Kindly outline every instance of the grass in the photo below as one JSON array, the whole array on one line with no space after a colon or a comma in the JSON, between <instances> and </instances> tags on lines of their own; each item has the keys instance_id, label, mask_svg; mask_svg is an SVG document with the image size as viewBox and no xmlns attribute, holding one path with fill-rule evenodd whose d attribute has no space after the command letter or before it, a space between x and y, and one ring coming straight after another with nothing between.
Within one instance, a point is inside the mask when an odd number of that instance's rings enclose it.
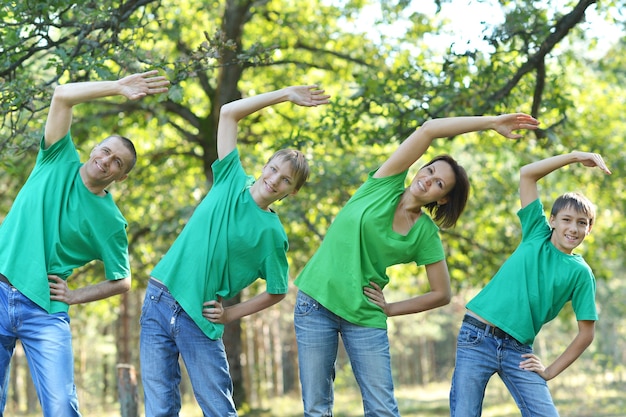
<instances>
[{"instance_id":1,"label":"grass","mask_svg":"<svg viewBox=\"0 0 626 417\"><path fill-rule=\"evenodd\" d=\"M556 405L562 417L626 417L626 397L622 394L626 388L626 383L599 383L583 377L575 380L564 381L563 385L552 384L551 388ZM449 383L436 383L423 387L400 387L395 391L402 417L449 417L448 399ZM286 395L277 398L267 399L257 408L240 411L240 417L303 417L301 398L297 395ZM488 386L483 409L483 417L519 417L520 413L505 387L498 378L494 377ZM337 389L334 412L334 417L358 417L363 415L360 395L357 390L350 388ZM181 417L203 417L193 398L187 398L180 414ZM103 411L89 410L85 407L82 411L84 416L120 417L119 409ZM34 417L39 414L30 414L16 413L15 417ZM143 416L142 410L139 416Z\"/></svg>"},{"instance_id":2,"label":"grass","mask_svg":"<svg viewBox=\"0 0 626 417\"><path fill-rule=\"evenodd\" d=\"M626 417L626 398L623 394L626 384L597 388L596 384L590 382L553 388L554 399L561 417ZM402 417L449 417L448 395L449 391L449 383L438 383L422 387L403 387L396 390L396 395ZM495 376L487 388L482 417L520 417L520 412L501 381ZM271 405L239 414L243 417L302 417L302 406L300 397L285 396L271 400ZM360 394L353 390L345 390L336 394L334 413L335 417L358 417L363 415ZM190 411L188 415L181 413L181 417L201 417L201 413Z\"/></svg>"}]
</instances>

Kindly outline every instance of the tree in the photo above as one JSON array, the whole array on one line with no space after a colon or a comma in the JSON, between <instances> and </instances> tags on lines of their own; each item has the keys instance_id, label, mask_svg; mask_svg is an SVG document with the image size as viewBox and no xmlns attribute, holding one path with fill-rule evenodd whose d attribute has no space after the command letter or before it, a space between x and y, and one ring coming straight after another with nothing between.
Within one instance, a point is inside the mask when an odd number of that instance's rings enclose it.
<instances>
[{"instance_id":1,"label":"tree","mask_svg":"<svg viewBox=\"0 0 626 417\"><path fill-rule=\"evenodd\" d=\"M1 62L0 143L4 172L0 172L1 210L7 207L32 163L49 95L56 82L109 78L135 70L155 67L167 72L173 83L168 99L119 104L112 100L104 113L85 106L77 115L76 137L92 139L96 126L107 123L135 139L142 156L131 178L113 189L125 192L120 207L128 219L136 289L144 286L153 266L169 246L212 183L211 165L216 158L215 139L217 117L221 105L249 93L266 91L292 83L319 83L333 95L334 104L319 122L302 118L297 110L279 107L241 125L246 164L260 166L275 147L298 146L313 158L314 176L297 198L279 207L290 238L290 259L294 276L313 252L340 207L396 143L428 118L468 114L489 114L518 110L533 113L545 124L540 134L514 145L485 134L442 142L439 150L457 153L473 175L474 197L460 227L444 232L454 284L458 290L484 281L516 244L517 231L508 220L515 202L516 167L524 161L579 144L569 138L573 132L584 134L594 118L583 120L576 118L576 74L589 65L574 49L592 47L582 21L592 7L609 18L624 1L597 4L591 0L572 2L562 10L532 1L501 2L504 24L485 27L489 50L433 49L423 39L446 28L435 16L417 12L409 2L301 2L285 0L237 1L109 1L76 5L69 1L15 2L0 7ZM245 357L240 322L229 326L224 339L231 363L238 405L247 403L240 358ZM133 324L127 324L130 331L116 342L125 362L137 363ZM611 53L613 66L607 62L596 69L607 78L619 74L620 48ZM384 35L389 25L396 25L408 12L407 29L398 39ZM366 6L380 8L373 25L359 25L359 15ZM289 331L289 301L278 306L284 331ZM417 279L413 270L392 289L405 291ZM92 280L101 275L91 266L82 271L79 280ZM624 246L615 242L606 255L615 256ZM617 144L589 143L618 153ZM617 131L620 127L608 122L602 126ZM129 111L144 105L142 112Z\"/></svg>"}]
</instances>

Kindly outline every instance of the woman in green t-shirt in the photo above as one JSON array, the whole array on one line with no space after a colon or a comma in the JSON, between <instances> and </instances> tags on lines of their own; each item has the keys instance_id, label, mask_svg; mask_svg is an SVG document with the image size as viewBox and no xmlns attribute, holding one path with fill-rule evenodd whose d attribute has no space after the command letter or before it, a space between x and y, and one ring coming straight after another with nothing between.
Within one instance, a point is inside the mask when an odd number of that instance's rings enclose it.
<instances>
[{"instance_id":1,"label":"woman in green t-shirt","mask_svg":"<svg viewBox=\"0 0 626 417\"><path fill-rule=\"evenodd\" d=\"M365 414L379 417L400 415L394 396L386 324L386 317L422 312L447 304L451 298L450 280L437 225L448 228L454 225L465 207L470 184L465 171L449 156L439 156L421 168L408 187L403 186L408 170L427 150L434 139L454 136L469 132L492 129L506 137L516 139L522 137L513 130L538 128L538 121L524 113L497 116L441 118L428 121L408 137L379 169L373 172L336 217L319 248L295 282L299 289L294 318L296 333L305 417L332 415L334 369L340 333L362 394ZM390 281L385 269L392 265L411 262L425 266L431 290L417 297L394 303L386 303L381 290ZM423 213L426 208L431 216Z\"/></svg>"}]
</instances>

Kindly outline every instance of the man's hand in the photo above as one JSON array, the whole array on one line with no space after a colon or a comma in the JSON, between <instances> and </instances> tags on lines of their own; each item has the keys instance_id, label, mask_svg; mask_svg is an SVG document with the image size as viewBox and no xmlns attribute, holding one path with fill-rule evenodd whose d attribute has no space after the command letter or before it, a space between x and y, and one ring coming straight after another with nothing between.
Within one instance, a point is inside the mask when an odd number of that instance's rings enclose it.
<instances>
[{"instance_id":1,"label":"man's hand","mask_svg":"<svg viewBox=\"0 0 626 417\"><path fill-rule=\"evenodd\" d=\"M50 290L50 299L54 301L60 301L71 305L71 295L72 291L68 288L67 282L58 276L54 275L48 275L49 286Z\"/></svg>"},{"instance_id":2,"label":"man's hand","mask_svg":"<svg viewBox=\"0 0 626 417\"><path fill-rule=\"evenodd\" d=\"M136 100L149 95L164 93L168 91L169 82L165 76L158 76L158 70L152 70L142 73L133 74L120 79L118 82L121 88L120 93L130 100Z\"/></svg>"}]
</instances>

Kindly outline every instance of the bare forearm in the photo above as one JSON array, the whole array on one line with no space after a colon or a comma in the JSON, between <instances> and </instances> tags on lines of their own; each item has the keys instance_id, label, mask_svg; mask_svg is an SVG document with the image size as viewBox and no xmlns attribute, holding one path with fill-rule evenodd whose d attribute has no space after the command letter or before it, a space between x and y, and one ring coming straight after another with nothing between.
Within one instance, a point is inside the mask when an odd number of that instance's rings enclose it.
<instances>
[{"instance_id":1,"label":"bare forearm","mask_svg":"<svg viewBox=\"0 0 626 417\"><path fill-rule=\"evenodd\" d=\"M224 315L225 319L225 323L231 322L246 316L251 315L267 308L279 302L285 298L286 294L271 294L264 292L243 302L225 308Z\"/></svg>"},{"instance_id":2,"label":"bare forearm","mask_svg":"<svg viewBox=\"0 0 626 417\"><path fill-rule=\"evenodd\" d=\"M289 92L288 87L277 90L245 98L228 103L223 106L220 112L221 118L227 119L228 118L238 121L249 115L269 106L287 101L289 98Z\"/></svg>"},{"instance_id":3,"label":"bare forearm","mask_svg":"<svg viewBox=\"0 0 626 417\"><path fill-rule=\"evenodd\" d=\"M495 116L464 116L462 117L456 117L432 119L427 121L408 137L404 147L411 148L409 154L422 155L431 145L435 139L449 137L471 132L489 129L495 120Z\"/></svg>"},{"instance_id":4,"label":"bare forearm","mask_svg":"<svg viewBox=\"0 0 626 417\"><path fill-rule=\"evenodd\" d=\"M591 343L593 340L593 336L579 334L559 357L545 369L545 376L547 381L554 378L560 374L579 358Z\"/></svg>"},{"instance_id":5,"label":"bare forearm","mask_svg":"<svg viewBox=\"0 0 626 417\"><path fill-rule=\"evenodd\" d=\"M527 179L535 182L549 174L567 165L578 162L578 159L575 152L551 157L528 164L522 167L520 171L521 179Z\"/></svg>"},{"instance_id":6,"label":"bare forearm","mask_svg":"<svg viewBox=\"0 0 626 417\"><path fill-rule=\"evenodd\" d=\"M162 76L158 76L158 70L141 73L133 74L116 81L100 81L71 83L58 86L53 94L45 129L45 139L47 147L52 145L68 132L72 121L72 110L75 105L97 99L110 96L121 95L130 100L135 100L150 95L168 92L169 81Z\"/></svg>"},{"instance_id":7,"label":"bare forearm","mask_svg":"<svg viewBox=\"0 0 626 417\"><path fill-rule=\"evenodd\" d=\"M169 81L163 76L158 76L158 70L147 71L147 72L132 74L118 80L82 82L65 84L57 87L53 96L53 105L55 100L62 102L70 107L81 103L100 98L121 95L130 100L135 100L150 95L164 93L168 91Z\"/></svg>"},{"instance_id":8,"label":"bare forearm","mask_svg":"<svg viewBox=\"0 0 626 417\"><path fill-rule=\"evenodd\" d=\"M512 139L517 139L523 136L513 131L524 129L537 129L538 121L530 116L520 113L495 116L465 116L433 119L427 121L410 135L380 168L374 176L378 178L396 174L407 169L425 153L435 139L448 137L485 130L493 130L505 137Z\"/></svg>"},{"instance_id":9,"label":"bare forearm","mask_svg":"<svg viewBox=\"0 0 626 417\"><path fill-rule=\"evenodd\" d=\"M120 279L120 280L100 282L100 283L80 288L70 291L67 301L61 300L66 302L71 305L86 303L103 299L129 291L131 286L131 277Z\"/></svg>"},{"instance_id":10,"label":"bare forearm","mask_svg":"<svg viewBox=\"0 0 626 417\"><path fill-rule=\"evenodd\" d=\"M578 325L579 331L577 335L571 343L561 355L549 366L545 367L539 357L534 353L528 353L520 355L523 359L520 363L520 368L524 370L535 372L541 376L546 381L553 379L570 366L584 351L591 343L594 338L595 321L589 320L579 320Z\"/></svg>"},{"instance_id":11,"label":"bare forearm","mask_svg":"<svg viewBox=\"0 0 626 417\"><path fill-rule=\"evenodd\" d=\"M423 124L420 128L428 138L443 138L467 133L491 129L495 127L495 122L498 116L463 116L459 117L442 118L429 120Z\"/></svg>"},{"instance_id":12,"label":"bare forearm","mask_svg":"<svg viewBox=\"0 0 626 417\"><path fill-rule=\"evenodd\" d=\"M403 315L412 314L430 310L446 305L450 302L451 297L450 293L443 292L431 292L412 298L397 302L389 303L386 306L385 311L388 317Z\"/></svg>"},{"instance_id":13,"label":"bare forearm","mask_svg":"<svg viewBox=\"0 0 626 417\"><path fill-rule=\"evenodd\" d=\"M55 88L54 99L63 102L67 106L71 107L78 104L105 97L113 96L121 94L121 89L118 81L96 81L92 82L83 82L60 85Z\"/></svg>"}]
</instances>

